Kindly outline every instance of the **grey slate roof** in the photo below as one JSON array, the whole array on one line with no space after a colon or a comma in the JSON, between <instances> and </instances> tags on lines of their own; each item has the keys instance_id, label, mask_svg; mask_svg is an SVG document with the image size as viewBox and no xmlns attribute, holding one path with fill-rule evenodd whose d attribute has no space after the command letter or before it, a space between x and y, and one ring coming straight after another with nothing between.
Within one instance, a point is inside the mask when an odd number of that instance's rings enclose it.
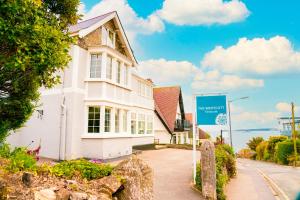
<instances>
[{"instance_id":1,"label":"grey slate roof","mask_svg":"<svg viewBox=\"0 0 300 200\"><path fill-rule=\"evenodd\" d=\"M115 11L111 12L92 18L84 21L82 21L80 22L75 25L70 26L69 28L69 32L74 33L79 31L83 29L85 29L89 27L102 20L108 16L115 12Z\"/></svg>"}]
</instances>

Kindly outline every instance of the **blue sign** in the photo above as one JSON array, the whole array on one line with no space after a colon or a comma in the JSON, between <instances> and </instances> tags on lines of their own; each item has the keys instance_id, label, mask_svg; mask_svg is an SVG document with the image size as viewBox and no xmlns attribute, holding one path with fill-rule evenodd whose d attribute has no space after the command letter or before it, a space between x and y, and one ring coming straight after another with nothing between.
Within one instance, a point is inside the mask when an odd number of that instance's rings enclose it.
<instances>
[{"instance_id":1,"label":"blue sign","mask_svg":"<svg viewBox=\"0 0 300 200\"><path fill-rule=\"evenodd\" d=\"M196 99L196 103L197 121L197 125L226 125L227 123L227 109L226 104L227 106L226 96L224 95L220 95L218 96L197 96Z\"/></svg>"}]
</instances>

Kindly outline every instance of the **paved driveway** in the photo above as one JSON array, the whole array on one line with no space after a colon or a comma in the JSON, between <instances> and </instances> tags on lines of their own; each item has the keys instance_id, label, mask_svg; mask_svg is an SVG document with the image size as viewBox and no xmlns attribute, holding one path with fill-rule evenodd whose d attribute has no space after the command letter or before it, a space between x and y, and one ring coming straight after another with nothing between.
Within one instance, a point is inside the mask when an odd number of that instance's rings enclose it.
<instances>
[{"instance_id":1,"label":"paved driveway","mask_svg":"<svg viewBox=\"0 0 300 200\"><path fill-rule=\"evenodd\" d=\"M190 185L192 181L192 151L188 150L174 149L162 149L160 150L143 151L139 156L149 164L153 168L154 172L154 194L155 200L201 200L200 194L196 192L191 189ZM197 152L198 159L200 154L201 153Z\"/></svg>"}]
</instances>

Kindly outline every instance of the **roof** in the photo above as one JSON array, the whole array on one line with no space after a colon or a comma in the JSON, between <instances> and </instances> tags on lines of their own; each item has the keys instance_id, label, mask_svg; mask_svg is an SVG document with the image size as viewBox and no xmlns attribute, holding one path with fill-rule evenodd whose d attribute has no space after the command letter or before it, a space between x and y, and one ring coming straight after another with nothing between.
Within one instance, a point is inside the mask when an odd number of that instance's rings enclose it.
<instances>
[{"instance_id":1,"label":"roof","mask_svg":"<svg viewBox=\"0 0 300 200\"><path fill-rule=\"evenodd\" d=\"M126 47L126 49L133 62L134 65L137 65L137 61L135 57L132 49L130 45L121 22L118 15L116 11L114 11L86 20L82 21L76 24L69 27L69 32L73 35L77 35L81 38L84 37L98 28L107 22L113 19L119 30L119 31L116 32L119 34L121 40Z\"/></svg>"},{"instance_id":2,"label":"roof","mask_svg":"<svg viewBox=\"0 0 300 200\"><path fill-rule=\"evenodd\" d=\"M208 139L209 137L207 133L203 130L200 128L198 128L199 138L200 139Z\"/></svg>"},{"instance_id":3,"label":"roof","mask_svg":"<svg viewBox=\"0 0 300 200\"><path fill-rule=\"evenodd\" d=\"M193 124L193 114L191 113L185 113L185 119L191 123L189 124Z\"/></svg>"},{"instance_id":4,"label":"roof","mask_svg":"<svg viewBox=\"0 0 300 200\"><path fill-rule=\"evenodd\" d=\"M155 110L160 119L169 132L170 133L174 132L175 122L176 121L177 107L178 103L180 106L181 112L184 116L184 112L182 99L181 88L178 86L173 86L171 87L158 87L153 89L153 93L155 105Z\"/></svg>"}]
</instances>

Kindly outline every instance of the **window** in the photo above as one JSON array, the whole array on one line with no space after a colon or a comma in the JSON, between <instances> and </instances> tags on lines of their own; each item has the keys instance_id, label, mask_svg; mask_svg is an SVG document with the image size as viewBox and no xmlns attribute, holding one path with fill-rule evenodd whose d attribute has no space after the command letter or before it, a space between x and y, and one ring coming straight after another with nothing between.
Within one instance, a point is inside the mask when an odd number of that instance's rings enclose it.
<instances>
[{"instance_id":1,"label":"window","mask_svg":"<svg viewBox=\"0 0 300 200\"><path fill-rule=\"evenodd\" d=\"M110 132L111 130L110 121L111 123L111 108L107 107L105 107L105 121L104 128L105 132Z\"/></svg>"},{"instance_id":2,"label":"window","mask_svg":"<svg viewBox=\"0 0 300 200\"><path fill-rule=\"evenodd\" d=\"M90 78L100 78L101 76L101 68L102 58L101 54L91 54L91 58L90 71Z\"/></svg>"},{"instance_id":3,"label":"window","mask_svg":"<svg viewBox=\"0 0 300 200\"><path fill-rule=\"evenodd\" d=\"M108 33L107 41L107 45L113 48L115 47L115 33L112 31L108 29L107 30L107 35Z\"/></svg>"},{"instance_id":4,"label":"window","mask_svg":"<svg viewBox=\"0 0 300 200\"><path fill-rule=\"evenodd\" d=\"M108 79L112 79L112 63L113 65L112 61L112 57L108 56L107 57L106 75L107 80Z\"/></svg>"},{"instance_id":5,"label":"window","mask_svg":"<svg viewBox=\"0 0 300 200\"><path fill-rule=\"evenodd\" d=\"M136 134L136 113L131 113L131 134Z\"/></svg>"},{"instance_id":6,"label":"window","mask_svg":"<svg viewBox=\"0 0 300 200\"><path fill-rule=\"evenodd\" d=\"M145 132L145 115L143 114L139 114L138 123L138 134L144 134Z\"/></svg>"},{"instance_id":7,"label":"window","mask_svg":"<svg viewBox=\"0 0 300 200\"><path fill-rule=\"evenodd\" d=\"M116 79L117 83L119 83L120 85L121 77L121 64L118 60L117 63L117 67L116 74L117 72L116 77L117 81Z\"/></svg>"},{"instance_id":8,"label":"window","mask_svg":"<svg viewBox=\"0 0 300 200\"><path fill-rule=\"evenodd\" d=\"M120 111L121 110L117 109L115 111L115 131L116 133L120 132L120 127L119 129L120 125L119 127L119 121Z\"/></svg>"},{"instance_id":9,"label":"window","mask_svg":"<svg viewBox=\"0 0 300 200\"><path fill-rule=\"evenodd\" d=\"M128 83L128 67L125 63L124 65L124 84L127 85Z\"/></svg>"},{"instance_id":10,"label":"window","mask_svg":"<svg viewBox=\"0 0 300 200\"><path fill-rule=\"evenodd\" d=\"M153 128L153 117L150 115L148 115L147 118L147 134L152 134Z\"/></svg>"},{"instance_id":11,"label":"window","mask_svg":"<svg viewBox=\"0 0 300 200\"><path fill-rule=\"evenodd\" d=\"M88 107L88 133L99 133L100 131L100 107L94 106L90 106L92 107Z\"/></svg>"},{"instance_id":12,"label":"window","mask_svg":"<svg viewBox=\"0 0 300 200\"><path fill-rule=\"evenodd\" d=\"M126 132L127 132L127 111L124 111L123 114L123 131Z\"/></svg>"}]
</instances>

